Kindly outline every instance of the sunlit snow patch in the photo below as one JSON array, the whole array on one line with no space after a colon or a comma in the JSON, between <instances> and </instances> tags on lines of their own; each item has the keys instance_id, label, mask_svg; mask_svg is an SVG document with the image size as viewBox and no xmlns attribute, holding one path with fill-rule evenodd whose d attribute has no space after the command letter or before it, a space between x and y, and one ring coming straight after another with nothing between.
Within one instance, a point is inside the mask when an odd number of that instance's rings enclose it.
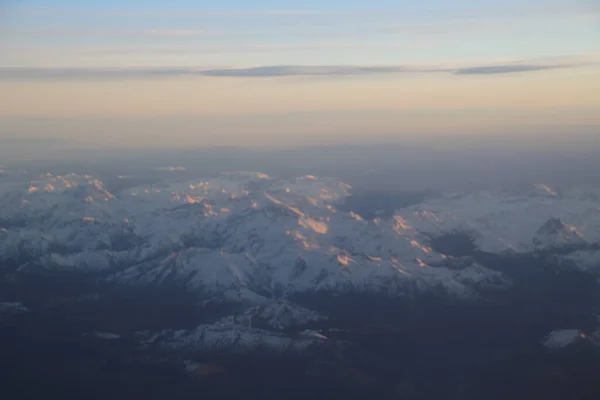
<instances>
[{"instance_id":1,"label":"sunlit snow patch","mask_svg":"<svg viewBox=\"0 0 600 400\"><path fill-rule=\"evenodd\" d=\"M535 188L542 192L547 194L551 196L556 196L558 195L552 188L547 185L543 184L534 184Z\"/></svg>"}]
</instances>

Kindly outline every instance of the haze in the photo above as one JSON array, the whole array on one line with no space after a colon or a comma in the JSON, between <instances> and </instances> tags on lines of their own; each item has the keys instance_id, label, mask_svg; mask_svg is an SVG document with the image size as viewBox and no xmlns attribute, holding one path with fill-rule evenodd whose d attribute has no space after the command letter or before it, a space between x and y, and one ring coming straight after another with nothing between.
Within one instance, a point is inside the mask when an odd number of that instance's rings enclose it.
<instances>
[{"instance_id":1,"label":"haze","mask_svg":"<svg viewBox=\"0 0 600 400\"><path fill-rule=\"evenodd\" d=\"M585 146L597 146L596 134L600 125L600 69L599 10L596 2L572 1L408 1L335 2L331 1L204 1L106 1L35 0L4 2L0 17L0 131L2 161L21 160L26 154L39 159L53 150L93 148L116 149L166 148L183 149L228 145L263 148L325 145L423 142L458 147L474 140L479 142L511 140L511 147L535 143L550 136L556 147L586 137Z\"/></svg>"}]
</instances>

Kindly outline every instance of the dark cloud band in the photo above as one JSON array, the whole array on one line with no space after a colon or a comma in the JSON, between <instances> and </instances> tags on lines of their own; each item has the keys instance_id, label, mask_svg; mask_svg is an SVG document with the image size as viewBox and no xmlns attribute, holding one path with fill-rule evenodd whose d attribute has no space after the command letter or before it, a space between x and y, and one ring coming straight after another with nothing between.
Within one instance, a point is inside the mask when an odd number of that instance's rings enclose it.
<instances>
[{"instance_id":1,"label":"dark cloud band","mask_svg":"<svg viewBox=\"0 0 600 400\"><path fill-rule=\"evenodd\" d=\"M0 68L0 80L74 80L154 78L188 76L253 78L318 76L325 77L392 74L411 73L448 73L456 75L485 75L508 74L542 71L561 68L571 68L583 65L573 64L556 65L539 63L535 64L489 65L475 66L463 68L425 68L402 66L267 66L244 68L220 69L166 68L21 68Z\"/></svg>"},{"instance_id":2,"label":"dark cloud band","mask_svg":"<svg viewBox=\"0 0 600 400\"><path fill-rule=\"evenodd\" d=\"M525 72L541 71L569 67L568 65L499 65L497 66L482 66L459 69L455 71L455 74L460 75L478 75L501 74L507 74Z\"/></svg>"}]
</instances>

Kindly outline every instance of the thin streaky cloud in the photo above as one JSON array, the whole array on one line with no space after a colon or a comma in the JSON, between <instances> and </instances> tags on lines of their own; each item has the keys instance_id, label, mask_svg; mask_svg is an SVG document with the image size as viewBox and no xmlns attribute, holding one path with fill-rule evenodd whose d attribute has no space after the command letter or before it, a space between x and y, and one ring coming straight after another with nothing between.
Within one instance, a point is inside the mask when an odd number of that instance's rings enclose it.
<instances>
[{"instance_id":1,"label":"thin streaky cloud","mask_svg":"<svg viewBox=\"0 0 600 400\"><path fill-rule=\"evenodd\" d=\"M367 17L346 21L342 19L334 21L328 20L322 24L312 24L304 18L294 25L287 22L275 25L271 22L267 30L263 24L250 26L243 29L235 28L201 29L193 26L203 26L207 24L198 22L188 28L170 27L158 29L132 29L126 26L114 29L92 29L48 27L11 28L10 33L15 36L24 37L63 38L102 37L182 39L187 38L231 38L270 37L274 35L283 35L309 37L364 38L365 34L376 35L436 35L452 33L465 33L472 34L476 30L483 34L496 33L505 34L507 29L530 29L532 22L548 22L548 18L542 15L528 16L519 15L510 17L491 15L474 18L464 17L460 18L444 17L416 21L410 18L393 18L389 14L373 20ZM596 20L600 16L588 12L571 15L563 15L555 22L570 23L579 21L584 22ZM349 32L343 22L352 23L355 29ZM212 20L212 26L216 21Z\"/></svg>"},{"instance_id":2,"label":"thin streaky cloud","mask_svg":"<svg viewBox=\"0 0 600 400\"><path fill-rule=\"evenodd\" d=\"M419 72L403 66L260 66L262 67L219 69L182 68L165 68L161 67L151 68L11 68L0 68L0 80L47 80L112 79L153 78L187 76L222 77L281 77L304 76L333 76L398 73L403 72Z\"/></svg>"},{"instance_id":3,"label":"thin streaky cloud","mask_svg":"<svg viewBox=\"0 0 600 400\"><path fill-rule=\"evenodd\" d=\"M333 15L347 15L358 14L358 12L343 10L292 9L266 9L262 10L240 9L225 9L221 10L193 9L179 10L171 9L156 10L150 9L133 9L124 7L116 9L107 8L99 9L44 7L20 7L21 11L49 16L85 17L89 16L114 17L183 17L209 16L234 17L238 16L247 17L260 17L271 16L275 17L288 16L310 16Z\"/></svg>"},{"instance_id":4,"label":"thin streaky cloud","mask_svg":"<svg viewBox=\"0 0 600 400\"><path fill-rule=\"evenodd\" d=\"M95 79L124 79L137 78L160 77L168 77L201 75L201 71L189 68L166 68L162 67L152 68L43 68L31 67L20 68L8 67L6 68L0 68L0 79L9 80L51 80L55 79L60 80Z\"/></svg>"},{"instance_id":5,"label":"thin streaky cloud","mask_svg":"<svg viewBox=\"0 0 600 400\"><path fill-rule=\"evenodd\" d=\"M204 76L221 77L276 77L299 76L339 76L396 73L409 72L420 72L403 66L263 66L259 67L228 69L216 69L204 71Z\"/></svg>"},{"instance_id":6,"label":"thin streaky cloud","mask_svg":"<svg viewBox=\"0 0 600 400\"><path fill-rule=\"evenodd\" d=\"M437 67L384 66L268 66L231 69L215 69L203 71L202 75L216 77L246 77L250 78L271 77L316 76L339 76L412 73L450 73L456 75L509 74L523 72L531 72L565 68L572 68L585 65L570 64L560 65L534 64L516 65L484 65L459 68Z\"/></svg>"},{"instance_id":7,"label":"thin streaky cloud","mask_svg":"<svg viewBox=\"0 0 600 400\"><path fill-rule=\"evenodd\" d=\"M109 79L163 78L189 76L205 77L256 78L276 78L310 76L326 77L372 75L385 75L415 73L447 73L455 75L494 75L533 72L598 65L598 61L585 57L570 56L555 57L563 62L551 62L552 59L541 59L534 62L521 62L473 65L456 67L448 66L369 65L281 65L234 68L153 67L147 68L64 68L6 67L0 68L0 80L50 80Z\"/></svg>"},{"instance_id":8,"label":"thin streaky cloud","mask_svg":"<svg viewBox=\"0 0 600 400\"><path fill-rule=\"evenodd\" d=\"M67 28L54 28L39 28L17 29L11 29L10 33L15 36L24 37L63 38L87 38L91 37L106 38L171 38L175 39L205 37L225 37L234 36L235 32L231 32L203 29L196 29L192 28L186 29L175 28L161 29L89 29Z\"/></svg>"},{"instance_id":9,"label":"thin streaky cloud","mask_svg":"<svg viewBox=\"0 0 600 400\"><path fill-rule=\"evenodd\" d=\"M407 43L381 43L363 42L355 42L331 42L296 44L256 44L242 45L238 44L224 45L205 45L157 47L139 47L115 48L85 49L75 50L78 54L87 55L179 55L206 54L218 54L267 53L273 52L280 53L286 52L321 51L329 51L333 49L388 49L392 50L421 48L430 43L423 41Z\"/></svg>"},{"instance_id":10,"label":"thin streaky cloud","mask_svg":"<svg viewBox=\"0 0 600 400\"><path fill-rule=\"evenodd\" d=\"M507 74L525 72L541 71L548 70L573 67L569 65L543 65L505 65L483 66L465 68L457 69L454 73L458 75L474 75Z\"/></svg>"},{"instance_id":11,"label":"thin streaky cloud","mask_svg":"<svg viewBox=\"0 0 600 400\"><path fill-rule=\"evenodd\" d=\"M209 30L201 29L149 29L145 30L133 31L132 34L134 35L154 37L176 38L195 37L202 37L220 35L224 34L219 32Z\"/></svg>"},{"instance_id":12,"label":"thin streaky cloud","mask_svg":"<svg viewBox=\"0 0 600 400\"><path fill-rule=\"evenodd\" d=\"M473 35L473 34L489 36L491 34L497 34L506 35L507 30L513 31L520 30L530 32L532 28L532 24L539 23L552 23L552 28L556 29L557 24L571 24L579 22L585 23L595 17L591 15L582 13L568 16L563 16L559 19L549 21L547 17L541 16L526 17L520 16L505 18L494 16L479 18L461 18L436 21L432 21L395 23L384 26L374 27L372 31L383 34L402 35L443 35L455 33Z\"/></svg>"}]
</instances>

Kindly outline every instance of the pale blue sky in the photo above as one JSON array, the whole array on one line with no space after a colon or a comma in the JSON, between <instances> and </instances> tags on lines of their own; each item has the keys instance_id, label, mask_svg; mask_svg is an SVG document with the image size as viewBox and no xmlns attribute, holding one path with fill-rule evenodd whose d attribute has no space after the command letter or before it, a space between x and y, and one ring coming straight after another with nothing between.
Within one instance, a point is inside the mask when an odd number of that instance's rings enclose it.
<instances>
[{"instance_id":1,"label":"pale blue sky","mask_svg":"<svg viewBox=\"0 0 600 400\"><path fill-rule=\"evenodd\" d=\"M428 8L440 6L445 6L451 2L453 7L464 6L472 6L473 0L430 0L419 2L404 0L374 0L370 1L358 0L304 0L300 3L296 0L203 0L200 7L198 1L190 0L167 1L163 0L101 0L82 2L78 0L28 0L26 5L30 7L43 6L47 7L89 9L117 8L156 9L172 9L179 8L187 10L201 8L206 9L216 9L251 10L260 9L264 10L283 9L313 9L336 10L366 9L379 8L385 9L402 8ZM515 0L482 0L481 5L518 4L523 2ZM532 4L547 4L548 0L528 0ZM562 4L568 4L564 0Z\"/></svg>"},{"instance_id":2,"label":"pale blue sky","mask_svg":"<svg viewBox=\"0 0 600 400\"><path fill-rule=\"evenodd\" d=\"M10 117L10 126L0 124L0 138L12 132L36 134L29 118L59 118L53 122L39 123L45 134L73 138L77 132L60 118L104 118L114 126L113 141L126 140L119 118L196 116L200 122L179 127L181 140L195 144L196 134L218 132L217 142L232 137L254 143L253 135L274 136L288 134L290 141L326 133L332 137L354 130L354 134L441 134L447 132L501 132L509 121L512 129L531 131L543 126L600 126L600 116L591 111L600 106L600 3L595 0L372 0L368 1L292 0L180 0L160 1L4 0L0 12L0 117ZM315 115L295 122L293 128L285 126L285 115ZM248 129L247 116L256 116L258 122ZM128 142L133 143L140 133L131 134Z\"/></svg>"},{"instance_id":3,"label":"pale blue sky","mask_svg":"<svg viewBox=\"0 0 600 400\"><path fill-rule=\"evenodd\" d=\"M199 2L187 0L155 1L116 1L33 0L8 2L4 12L4 28L0 28L0 46L4 47L0 66L100 66L219 65L357 64L434 63L475 60L528 59L600 52L600 22L592 1L530 0L526 2L513 0L444 0L404 1L381 0L365 1L290 0L274 1L211 0Z\"/></svg>"}]
</instances>

